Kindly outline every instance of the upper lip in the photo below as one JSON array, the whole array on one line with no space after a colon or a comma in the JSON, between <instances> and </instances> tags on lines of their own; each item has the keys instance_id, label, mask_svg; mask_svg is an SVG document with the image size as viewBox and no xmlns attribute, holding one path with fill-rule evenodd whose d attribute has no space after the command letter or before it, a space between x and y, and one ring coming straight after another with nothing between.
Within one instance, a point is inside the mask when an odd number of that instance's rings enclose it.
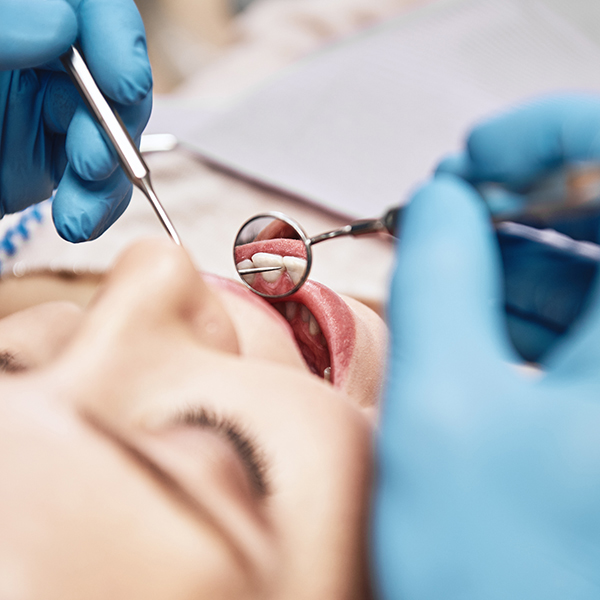
<instances>
[{"instance_id":1,"label":"upper lip","mask_svg":"<svg viewBox=\"0 0 600 600\"><path fill-rule=\"evenodd\" d=\"M278 238L280 239L264 240L248 243L234 248L234 259L237 264L242 260L251 258L255 253L260 252L275 253L284 256L292 256L302 258L306 258L307 253L305 244L299 240L294 239Z\"/></svg>"}]
</instances>

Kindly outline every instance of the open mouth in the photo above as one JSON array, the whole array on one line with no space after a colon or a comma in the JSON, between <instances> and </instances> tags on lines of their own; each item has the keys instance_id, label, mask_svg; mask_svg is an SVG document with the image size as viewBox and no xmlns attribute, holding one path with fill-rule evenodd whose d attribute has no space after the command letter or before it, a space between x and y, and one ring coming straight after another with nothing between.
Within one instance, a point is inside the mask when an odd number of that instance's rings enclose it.
<instances>
[{"instance_id":1,"label":"open mouth","mask_svg":"<svg viewBox=\"0 0 600 600\"><path fill-rule=\"evenodd\" d=\"M337 387L341 387L354 349L355 336L354 315L348 306L337 294L320 284L307 280L298 291L283 299L266 299L289 323L299 348L309 369L315 374L329 381ZM273 295L286 292L300 280L307 266L305 244L299 240L279 238L252 242L235 248L234 259L238 269L244 268L278 266L279 270L248 276L246 280L255 290Z\"/></svg>"},{"instance_id":2,"label":"open mouth","mask_svg":"<svg viewBox=\"0 0 600 600\"><path fill-rule=\"evenodd\" d=\"M274 299L270 300L260 297L238 283L216 276L204 274L205 279L244 297L247 301L254 302L264 306L265 302L274 307L287 321L300 351L308 368L316 375L331 382L336 388L343 388L347 377L356 341L356 329L354 313L340 296L322 284L308 280L297 292L283 299Z\"/></svg>"},{"instance_id":3,"label":"open mouth","mask_svg":"<svg viewBox=\"0 0 600 600\"><path fill-rule=\"evenodd\" d=\"M356 334L354 316L351 310L342 298L325 286L313 281L307 281L298 292L282 300L273 300L269 301L286 319L291 327L300 350L310 370L317 375L329 381L337 387L342 387L346 379L348 369L354 349Z\"/></svg>"}]
</instances>

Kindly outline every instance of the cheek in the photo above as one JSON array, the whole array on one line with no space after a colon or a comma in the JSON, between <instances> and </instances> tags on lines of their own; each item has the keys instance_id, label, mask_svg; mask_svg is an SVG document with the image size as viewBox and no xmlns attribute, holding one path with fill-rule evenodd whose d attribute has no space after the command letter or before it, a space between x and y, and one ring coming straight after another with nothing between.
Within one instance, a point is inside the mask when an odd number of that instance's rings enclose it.
<instances>
[{"instance_id":1,"label":"cheek","mask_svg":"<svg viewBox=\"0 0 600 600\"><path fill-rule=\"evenodd\" d=\"M34 368L42 366L54 358L71 339L81 320L82 310L77 305L67 302L52 302L39 305L13 314L0 321L0 352L7 352L15 356L18 362L29 368Z\"/></svg>"},{"instance_id":2,"label":"cheek","mask_svg":"<svg viewBox=\"0 0 600 600\"><path fill-rule=\"evenodd\" d=\"M98 599L119 598L152 600L162 598L234 598L247 596L246 581L229 548L209 524L201 524L174 505L155 484L132 466L109 444L90 435L71 417L31 402L25 407L21 401L16 407L7 402L0 414L0 523L0 598L43 598L47 600L70 598ZM21 397L27 398L20 388Z\"/></svg>"}]
</instances>

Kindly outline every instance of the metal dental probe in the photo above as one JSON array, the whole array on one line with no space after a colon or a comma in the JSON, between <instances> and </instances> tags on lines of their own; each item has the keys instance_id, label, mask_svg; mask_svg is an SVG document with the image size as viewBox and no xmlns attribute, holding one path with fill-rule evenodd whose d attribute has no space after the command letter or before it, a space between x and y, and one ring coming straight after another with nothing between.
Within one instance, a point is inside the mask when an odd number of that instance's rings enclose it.
<instances>
[{"instance_id":1,"label":"metal dental probe","mask_svg":"<svg viewBox=\"0 0 600 600\"><path fill-rule=\"evenodd\" d=\"M166 231L177 245L182 246L180 237L153 189L150 179L150 172L141 154L136 146L119 116L113 111L96 83L79 51L73 45L61 58L62 63L88 108L100 125L117 153L120 164L131 183L144 193Z\"/></svg>"}]
</instances>

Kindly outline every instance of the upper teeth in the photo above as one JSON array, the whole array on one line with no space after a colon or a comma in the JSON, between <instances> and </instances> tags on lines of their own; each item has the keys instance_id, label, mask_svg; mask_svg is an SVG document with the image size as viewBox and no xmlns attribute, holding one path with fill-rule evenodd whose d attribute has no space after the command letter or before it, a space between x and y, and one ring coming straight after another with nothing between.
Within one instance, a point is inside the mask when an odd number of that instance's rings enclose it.
<instances>
[{"instance_id":1,"label":"upper teeth","mask_svg":"<svg viewBox=\"0 0 600 600\"><path fill-rule=\"evenodd\" d=\"M307 260L297 257L289 256L284 256L283 261L284 265L292 280L295 285L300 281L306 270L307 266Z\"/></svg>"},{"instance_id":2,"label":"upper teeth","mask_svg":"<svg viewBox=\"0 0 600 600\"><path fill-rule=\"evenodd\" d=\"M265 253L261 252L253 255L252 260L254 267L280 267L282 271L268 271L261 274L264 280L271 283L280 278L284 265L282 256L275 254Z\"/></svg>"},{"instance_id":3,"label":"upper teeth","mask_svg":"<svg viewBox=\"0 0 600 600\"><path fill-rule=\"evenodd\" d=\"M286 270L295 286L300 281L306 270L307 264L306 260L298 257L288 256L284 256L270 253L260 252L253 255L251 259L245 259L236 265L238 269L244 269L266 267L280 267L279 270L268 271L261 273L264 280L270 283L277 281ZM252 284L254 280L255 274L242 275L248 283Z\"/></svg>"}]
</instances>

